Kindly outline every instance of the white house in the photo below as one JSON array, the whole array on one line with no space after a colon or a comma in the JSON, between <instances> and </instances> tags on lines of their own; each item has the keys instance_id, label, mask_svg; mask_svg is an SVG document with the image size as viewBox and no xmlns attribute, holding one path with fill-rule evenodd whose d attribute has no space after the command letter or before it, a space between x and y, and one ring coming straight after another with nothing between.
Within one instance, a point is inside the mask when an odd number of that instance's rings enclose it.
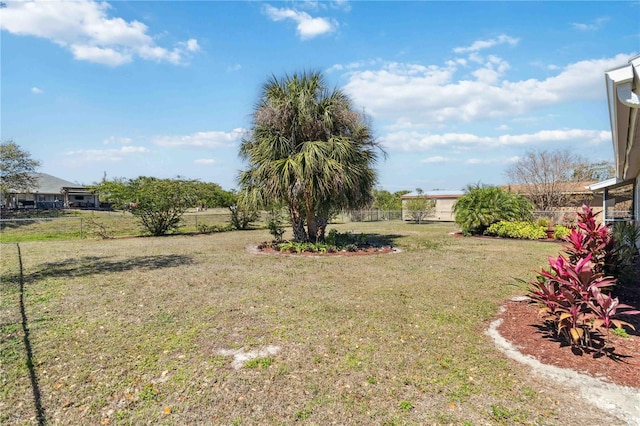
<instances>
[{"instance_id":1,"label":"white house","mask_svg":"<svg viewBox=\"0 0 640 426\"><path fill-rule=\"evenodd\" d=\"M640 226L640 66L640 55L630 59L627 64L605 72L605 77L614 152L614 158L616 173L614 178L588 186L593 192L603 192L603 208L605 212L605 221L610 222L618 220L632 221Z\"/></svg>"}]
</instances>

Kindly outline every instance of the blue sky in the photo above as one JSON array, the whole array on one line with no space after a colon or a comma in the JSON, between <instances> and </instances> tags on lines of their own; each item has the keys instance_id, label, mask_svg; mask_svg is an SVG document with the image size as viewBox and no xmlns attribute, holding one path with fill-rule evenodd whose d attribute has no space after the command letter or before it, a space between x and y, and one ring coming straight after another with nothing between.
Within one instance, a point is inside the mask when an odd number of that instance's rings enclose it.
<instances>
[{"instance_id":1,"label":"blue sky","mask_svg":"<svg viewBox=\"0 0 640 426\"><path fill-rule=\"evenodd\" d=\"M220 184L225 189L237 188L237 172L245 167L236 153L243 134L251 125L251 114L262 84L272 75L280 76L306 70L321 70L329 86L341 87L372 118L373 130L389 155L378 163L379 187L391 191L419 188L460 190L470 183L506 184L505 169L527 150L567 148L594 161L611 160L613 155L603 72L624 64L640 51L640 2L470 2L298 1L276 2L248 1L195 1L27 2L5 0L0 13L1 61L1 139L12 139L42 163L39 171L88 185L103 178L149 176L168 178L179 176Z\"/></svg>"}]
</instances>

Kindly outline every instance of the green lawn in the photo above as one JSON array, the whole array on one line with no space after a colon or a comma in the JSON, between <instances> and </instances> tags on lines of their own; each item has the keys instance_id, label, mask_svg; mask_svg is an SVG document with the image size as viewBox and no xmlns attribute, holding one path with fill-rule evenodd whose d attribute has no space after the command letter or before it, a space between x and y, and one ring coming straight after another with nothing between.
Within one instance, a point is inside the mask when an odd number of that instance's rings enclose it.
<instances>
[{"instance_id":1,"label":"green lawn","mask_svg":"<svg viewBox=\"0 0 640 426\"><path fill-rule=\"evenodd\" d=\"M532 279L536 270L561 248L554 243L453 237L454 224L415 225L395 222L337 224L337 230L382 235L393 240L401 253L364 256L308 257L252 254L246 246L270 239L266 230L152 238L21 242L23 289L21 293L18 245L2 244L0 318L1 357L0 424L36 424L38 414L52 424L269 424L416 424L570 424L558 403L558 396L548 397L548 389L498 352L484 332L504 298L525 292L512 277ZM258 357L244 362L240 356L251 352Z\"/></svg>"}]
</instances>

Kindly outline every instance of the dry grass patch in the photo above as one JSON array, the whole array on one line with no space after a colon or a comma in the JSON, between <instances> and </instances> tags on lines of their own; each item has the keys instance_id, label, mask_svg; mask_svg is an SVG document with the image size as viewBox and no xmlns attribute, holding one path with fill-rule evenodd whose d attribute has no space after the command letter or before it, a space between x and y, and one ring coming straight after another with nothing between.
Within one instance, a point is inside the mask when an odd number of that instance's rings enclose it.
<instances>
[{"instance_id":1,"label":"dry grass patch","mask_svg":"<svg viewBox=\"0 0 640 426\"><path fill-rule=\"evenodd\" d=\"M336 226L341 230L390 235L403 253L352 257L259 256L246 251L247 245L270 239L266 231L155 238L22 243L24 318L20 311L20 277L15 243L2 245L2 298L0 304L2 390L0 394L0 422L8 424L32 423L37 417L33 388L35 384L41 397L40 416L55 424L295 424L472 424L569 424L595 417L562 418L558 403L560 396L546 397L548 388L502 357L483 332L504 297L520 292L511 277L528 277L558 247L545 243L451 238L452 224L359 223ZM31 381L26 359L22 320L26 318L36 382ZM240 365L233 363L238 354L253 354Z\"/></svg>"}]
</instances>

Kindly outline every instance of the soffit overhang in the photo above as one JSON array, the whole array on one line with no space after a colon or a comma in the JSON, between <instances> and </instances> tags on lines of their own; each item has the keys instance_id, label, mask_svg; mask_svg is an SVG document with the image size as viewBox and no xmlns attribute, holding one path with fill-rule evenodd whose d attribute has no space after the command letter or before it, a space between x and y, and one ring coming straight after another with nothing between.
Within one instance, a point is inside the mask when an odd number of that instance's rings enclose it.
<instances>
[{"instance_id":1,"label":"soffit overhang","mask_svg":"<svg viewBox=\"0 0 640 426\"><path fill-rule=\"evenodd\" d=\"M608 101L616 171L616 178L622 181L633 179L640 175L640 60L640 55L631 59L627 65L608 71L605 74Z\"/></svg>"}]
</instances>

